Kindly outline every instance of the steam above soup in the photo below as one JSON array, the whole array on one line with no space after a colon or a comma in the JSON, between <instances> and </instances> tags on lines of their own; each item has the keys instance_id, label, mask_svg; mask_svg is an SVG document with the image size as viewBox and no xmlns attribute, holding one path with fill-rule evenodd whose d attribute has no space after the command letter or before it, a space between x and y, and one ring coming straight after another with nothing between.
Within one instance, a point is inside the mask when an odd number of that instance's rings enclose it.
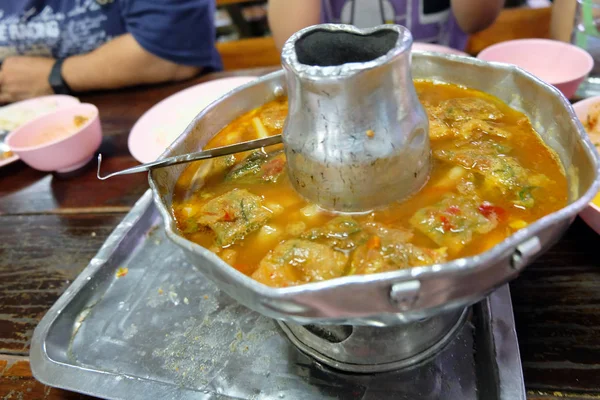
<instances>
[{"instance_id":1,"label":"steam above soup","mask_svg":"<svg viewBox=\"0 0 600 400\"><path fill-rule=\"evenodd\" d=\"M269 286L284 287L357 274L369 274L440 263L485 251L534 221L565 206L567 201L566 178L557 157L541 140L526 117L490 95L458 86L421 81L415 83L419 97L429 116L433 162L430 180L424 188L409 199L363 215L343 215L331 213L307 202L294 191L287 176L285 156L280 145L257 151L193 163L187 168L177 182L173 211L179 227L185 237L211 250L236 269ZM206 149L281 133L287 112L287 102L283 100L268 103L234 120L211 140Z\"/></svg>"}]
</instances>

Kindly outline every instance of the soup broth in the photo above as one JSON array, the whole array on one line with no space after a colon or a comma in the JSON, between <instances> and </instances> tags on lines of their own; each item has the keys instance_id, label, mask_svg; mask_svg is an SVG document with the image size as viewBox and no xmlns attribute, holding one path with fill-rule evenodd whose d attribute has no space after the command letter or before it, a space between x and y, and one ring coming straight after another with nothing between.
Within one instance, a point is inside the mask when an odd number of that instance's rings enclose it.
<instances>
[{"instance_id":1,"label":"soup broth","mask_svg":"<svg viewBox=\"0 0 600 400\"><path fill-rule=\"evenodd\" d=\"M420 81L414 83L420 100L428 113L433 160L429 182L409 199L362 215L345 215L327 211L307 202L293 189L286 172L285 157L281 144L257 151L193 163L183 172L176 185L173 210L178 226L185 237L211 250L236 269L269 286L284 287L349 275L374 273L439 263L483 252L534 221L565 206L567 202L567 181L558 157L543 143L524 114L512 109L498 99L485 93L454 85ZM287 101L283 99L268 103L237 118L215 136L205 148L212 148L281 133L287 113Z\"/></svg>"}]
</instances>

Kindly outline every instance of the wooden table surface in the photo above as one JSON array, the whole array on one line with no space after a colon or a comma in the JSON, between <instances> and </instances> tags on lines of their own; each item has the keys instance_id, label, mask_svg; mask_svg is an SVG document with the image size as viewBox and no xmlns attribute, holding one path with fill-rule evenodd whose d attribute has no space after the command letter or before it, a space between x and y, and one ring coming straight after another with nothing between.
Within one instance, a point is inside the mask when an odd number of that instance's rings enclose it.
<instances>
[{"instance_id":1,"label":"wooden table surface","mask_svg":"<svg viewBox=\"0 0 600 400\"><path fill-rule=\"evenodd\" d=\"M32 170L21 162L0 169L0 397L6 399L82 399L86 396L47 387L32 378L28 361L28 353L33 330L45 313L94 255L111 231L148 187L145 174L127 175L104 183L96 179L93 164L76 176L61 177ZM526 384L530 399L587 398L600 398L600 261L593 251L600 243L600 237L578 219L559 243L524 272L511 286ZM268 70L256 70L213 74L184 83L95 94L83 96L81 100L98 105L104 130L104 139L101 150L105 156L104 171L112 171L136 165L127 148L127 136L134 122L155 103L183 88L204 81L232 75L262 74Z\"/></svg>"}]
</instances>

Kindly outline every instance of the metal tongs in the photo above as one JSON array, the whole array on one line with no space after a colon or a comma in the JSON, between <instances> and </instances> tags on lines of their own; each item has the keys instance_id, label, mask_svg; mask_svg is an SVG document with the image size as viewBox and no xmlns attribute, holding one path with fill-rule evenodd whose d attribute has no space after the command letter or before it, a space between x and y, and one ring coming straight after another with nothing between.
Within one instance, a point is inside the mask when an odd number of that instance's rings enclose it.
<instances>
[{"instance_id":1,"label":"metal tongs","mask_svg":"<svg viewBox=\"0 0 600 400\"><path fill-rule=\"evenodd\" d=\"M158 160L153 162L147 163L103 176L100 175L101 164L102 160L102 154L98 154L98 162L97 177L101 180L105 180L114 176L138 173L179 164L229 155L256 149L281 143L282 139L282 135L275 135L269 137L243 142L232 145L181 155Z\"/></svg>"},{"instance_id":2,"label":"metal tongs","mask_svg":"<svg viewBox=\"0 0 600 400\"><path fill-rule=\"evenodd\" d=\"M8 135L11 132L0 128L0 154L5 153L10 151L10 150L9 146L5 143L5 140Z\"/></svg>"}]
</instances>

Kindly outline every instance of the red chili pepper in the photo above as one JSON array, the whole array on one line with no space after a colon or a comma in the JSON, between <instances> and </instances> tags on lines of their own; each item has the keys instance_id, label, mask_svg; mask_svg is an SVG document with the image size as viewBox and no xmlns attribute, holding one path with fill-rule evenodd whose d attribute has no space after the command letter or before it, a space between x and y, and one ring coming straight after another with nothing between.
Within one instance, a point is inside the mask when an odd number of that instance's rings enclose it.
<instances>
[{"instance_id":1,"label":"red chili pepper","mask_svg":"<svg viewBox=\"0 0 600 400\"><path fill-rule=\"evenodd\" d=\"M452 225L447 217L441 214L439 218L442 223L442 228L443 226L444 231L449 231L453 229L453 225Z\"/></svg>"},{"instance_id":2,"label":"red chili pepper","mask_svg":"<svg viewBox=\"0 0 600 400\"><path fill-rule=\"evenodd\" d=\"M461 213L460 207L453 205L449 207L448 207L446 211L448 213L452 215L460 215Z\"/></svg>"},{"instance_id":3,"label":"red chili pepper","mask_svg":"<svg viewBox=\"0 0 600 400\"><path fill-rule=\"evenodd\" d=\"M234 221L235 218L230 214L229 213L229 212L225 210L223 218L221 220L225 222L229 222Z\"/></svg>"},{"instance_id":4,"label":"red chili pepper","mask_svg":"<svg viewBox=\"0 0 600 400\"><path fill-rule=\"evenodd\" d=\"M506 216L506 211L501 207L495 206L488 202L483 202L478 208L479 212L488 219L495 218L500 221L505 220Z\"/></svg>"},{"instance_id":5,"label":"red chili pepper","mask_svg":"<svg viewBox=\"0 0 600 400\"><path fill-rule=\"evenodd\" d=\"M285 164L282 158L276 158L264 164L264 165L262 169L263 173L263 177L266 178L271 177L280 173L283 171Z\"/></svg>"}]
</instances>

